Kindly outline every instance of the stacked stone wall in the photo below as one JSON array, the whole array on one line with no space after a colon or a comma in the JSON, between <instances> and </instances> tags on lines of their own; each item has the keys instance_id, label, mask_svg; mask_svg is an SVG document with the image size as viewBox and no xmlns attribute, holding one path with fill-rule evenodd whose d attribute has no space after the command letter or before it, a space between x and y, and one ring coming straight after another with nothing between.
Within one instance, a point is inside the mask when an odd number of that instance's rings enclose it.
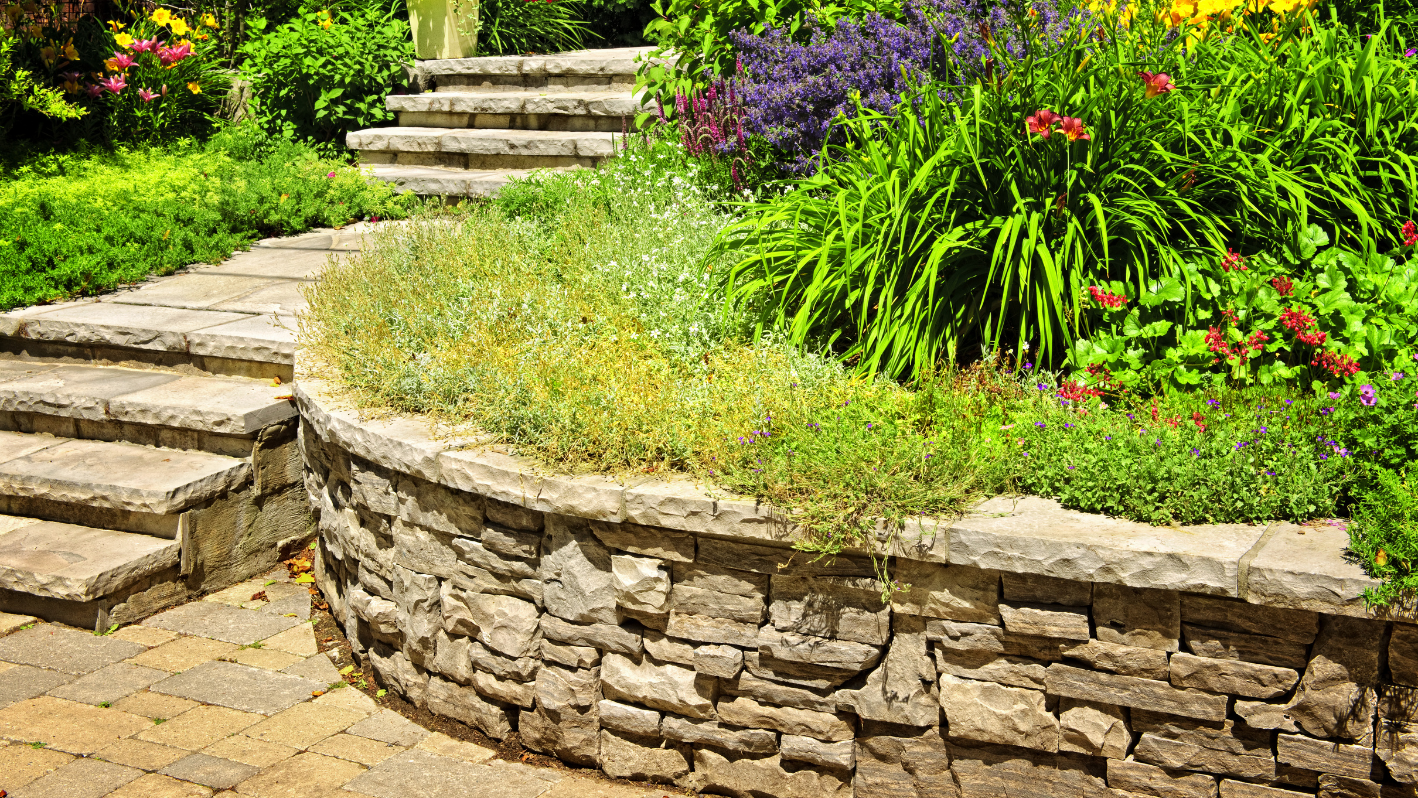
<instances>
[{"instance_id":1,"label":"stacked stone wall","mask_svg":"<svg viewBox=\"0 0 1418 798\"><path fill-rule=\"evenodd\" d=\"M723 795L786 798L1090 797L1223 798L1413 796L1418 777L1418 626L1394 621L1256 603L1225 596L1060 578L897 557L888 561L892 576L912 588L884 599L872 561L851 555L820 563L782 543L545 512L454 487L370 462L334 444L308 423L301 428L306 484L319 525L318 583L359 655L368 658L382 683L416 704L502 739L516 732L526 747L618 777L667 783Z\"/></svg>"}]
</instances>

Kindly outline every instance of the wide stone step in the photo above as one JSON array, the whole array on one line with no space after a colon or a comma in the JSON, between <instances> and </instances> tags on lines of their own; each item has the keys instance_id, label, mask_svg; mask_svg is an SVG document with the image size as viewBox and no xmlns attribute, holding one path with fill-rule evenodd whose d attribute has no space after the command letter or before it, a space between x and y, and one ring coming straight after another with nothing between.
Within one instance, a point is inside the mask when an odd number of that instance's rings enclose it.
<instances>
[{"instance_id":1,"label":"wide stone step","mask_svg":"<svg viewBox=\"0 0 1418 798\"><path fill-rule=\"evenodd\" d=\"M478 170L525 169L567 167L592 167L601 161L615 155L618 137L615 133L526 130L451 129L432 127L390 127L351 132L347 137L347 147L360 151L361 163L366 165L393 164L404 166L426 166Z\"/></svg>"},{"instance_id":2,"label":"wide stone step","mask_svg":"<svg viewBox=\"0 0 1418 798\"><path fill-rule=\"evenodd\" d=\"M0 514L0 589L68 602L89 602L118 592L144 579L180 564L180 543L151 536Z\"/></svg>"},{"instance_id":3,"label":"wide stone step","mask_svg":"<svg viewBox=\"0 0 1418 798\"><path fill-rule=\"evenodd\" d=\"M44 511L15 513L80 524L96 509L148 516L175 517L183 511L245 484L250 479L251 467L247 460L201 452L157 448L128 443L86 440L0 431L0 499L12 505L35 501ZM137 529L169 537L178 531L175 524L165 529Z\"/></svg>"},{"instance_id":4,"label":"wide stone step","mask_svg":"<svg viewBox=\"0 0 1418 798\"><path fill-rule=\"evenodd\" d=\"M444 76L546 76L609 77L634 74L639 66L636 59L651 51L651 47L635 47L574 51L553 55L533 56L502 56L420 61L417 65L420 72L437 80Z\"/></svg>"},{"instance_id":5,"label":"wide stone step","mask_svg":"<svg viewBox=\"0 0 1418 798\"><path fill-rule=\"evenodd\" d=\"M481 92L463 91L444 91L414 95L391 95L386 98L386 108L398 112L433 112L453 114L613 116L632 116L644 110L628 91L554 91L520 90Z\"/></svg>"},{"instance_id":6,"label":"wide stone step","mask_svg":"<svg viewBox=\"0 0 1418 798\"><path fill-rule=\"evenodd\" d=\"M392 183L401 190L409 191L421 196L478 197L493 196L514 177L525 176L529 170L467 170L463 169L386 164L367 167L373 177Z\"/></svg>"}]
</instances>

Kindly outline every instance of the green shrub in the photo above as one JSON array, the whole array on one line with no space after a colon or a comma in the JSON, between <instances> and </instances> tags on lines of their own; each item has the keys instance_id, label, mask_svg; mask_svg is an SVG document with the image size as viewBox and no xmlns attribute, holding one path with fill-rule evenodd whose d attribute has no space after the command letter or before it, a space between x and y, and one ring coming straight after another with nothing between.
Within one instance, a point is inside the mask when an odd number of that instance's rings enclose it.
<instances>
[{"instance_id":1,"label":"green shrub","mask_svg":"<svg viewBox=\"0 0 1418 798\"><path fill-rule=\"evenodd\" d=\"M521 55L527 53L553 53L582 49L591 36L591 25L585 18L586 9L577 0L482 0L479 11L478 48L481 55Z\"/></svg>"},{"instance_id":2,"label":"green shrub","mask_svg":"<svg viewBox=\"0 0 1418 798\"><path fill-rule=\"evenodd\" d=\"M413 59L413 47L409 23L394 16L393 10L374 5L356 6L349 10L302 13L242 46L242 75L251 82L254 118L268 131L292 139L307 139L342 149L344 135L354 130L379 125L394 118L384 105L385 96L404 81L404 65Z\"/></svg>"},{"instance_id":3,"label":"green shrub","mask_svg":"<svg viewBox=\"0 0 1418 798\"><path fill-rule=\"evenodd\" d=\"M83 115L86 111L67 102L59 90L38 84L29 70L19 68L14 64L12 55L17 43L7 30L0 30L0 137L7 136L17 114L26 110L57 119L73 119Z\"/></svg>"},{"instance_id":4,"label":"green shrub","mask_svg":"<svg viewBox=\"0 0 1418 798\"><path fill-rule=\"evenodd\" d=\"M295 233L316 226L343 225L355 217L405 215L414 200L395 196L389 185L373 181L342 162L322 159L308 147L288 142L264 142L245 128L215 136L205 147L185 142L170 147L33 158L7 171L0 186L0 310L96 293L195 263L216 263L257 238Z\"/></svg>"},{"instance_id":5,"label":"green shrub","mask_svg":"<svg viewBox=\"0 0 1418 798\"><path fill-rule=\"evenodd\" d=\"M1351 552L1370 576L1384 581L1378 588L1367 588L1363 595L1367 605L1377 608L1395 605L1407 609L1414 608L1418 587L1418 510L1418 487L1412 480L1412 464L1402 471L1383 468L1371 468L1367 487L1359 496L1352 523L1348 527Z\"/></svg>"}]
</instances>

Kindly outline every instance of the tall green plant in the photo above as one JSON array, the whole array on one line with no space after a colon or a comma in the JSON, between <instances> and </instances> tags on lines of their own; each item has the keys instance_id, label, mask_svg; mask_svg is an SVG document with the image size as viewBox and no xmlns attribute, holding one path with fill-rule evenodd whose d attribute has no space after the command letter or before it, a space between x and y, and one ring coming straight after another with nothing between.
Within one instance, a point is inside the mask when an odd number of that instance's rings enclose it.
<instances>
[{"instance_id":1,"label":"tall green plant","mask_svg":"<svg viewBox=\"0 0 1418 798\"><path fill-rule=\"evenodd\" d=\"M520 55L531 52L552 53L582 49L588 37L594 37L581 5L573 0L482 0L478 43L480 54L491 55Z\"/></svg>"}]
</instances>

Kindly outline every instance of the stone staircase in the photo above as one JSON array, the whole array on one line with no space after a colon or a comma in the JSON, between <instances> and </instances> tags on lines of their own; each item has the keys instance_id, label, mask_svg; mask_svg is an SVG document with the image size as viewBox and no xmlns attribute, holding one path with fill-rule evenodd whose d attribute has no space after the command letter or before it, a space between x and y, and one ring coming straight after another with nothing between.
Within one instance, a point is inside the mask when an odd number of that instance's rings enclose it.
<instances>
[{"instance_id":1,"label":"stone staircase","mask_svg":"<svg viewBox=\"0 0 1418 798\"><path fill-rule=\"evenodd\" d=\"M358 151L361 164L371 167L375 176L421 195L477 196L493 194L511 178L533 169L591 167L616 153L621 132L634 126L634 116L644 110L632 95L638 58L651 47L579 51L550 56L464 58L418 62L418 70L424 93L388 96L386 106L398 115L398 126L353 132L347 136L347 147Z\"/></svg>"},{"instance_id":2,"label":"stone staircase","mask_svg":"<svg viewBox=\"0 0 1418 798\"><path fill-rule=\"evenodd\" d=\"M202 267L95 299L0 313L0 610L95 629L135 621L166 607L268 571L286 548L306 538L309 528L297 441L298 419L291 392L295 315L305 304L299 288L321 269L332 251L358 247L354 230L264 242L218 266Z\"/></svg>"}]
</instances>

